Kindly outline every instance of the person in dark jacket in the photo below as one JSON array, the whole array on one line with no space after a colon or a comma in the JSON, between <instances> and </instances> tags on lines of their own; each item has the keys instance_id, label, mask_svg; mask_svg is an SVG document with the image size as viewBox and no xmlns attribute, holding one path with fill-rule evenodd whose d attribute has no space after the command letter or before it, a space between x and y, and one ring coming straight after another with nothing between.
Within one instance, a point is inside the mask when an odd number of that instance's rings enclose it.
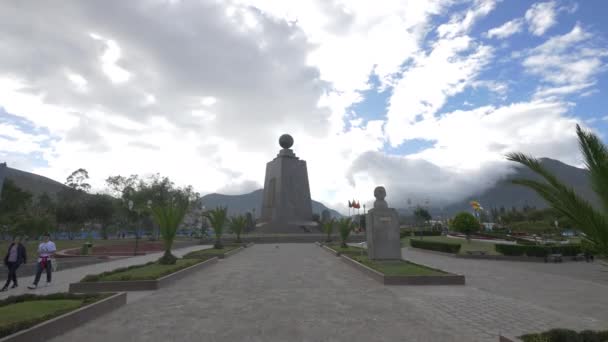
<instances>
[{"instance_id":1,"label":"person in dark jacket","mask_svg":"<svg viewBox=\"0 0 608 342\"><path fill-rule=\"evenodd\" d=\"M21 237L16 237L13 241L9 247L6 255L4 258L4 263L8 268L8 277L4 286L0 291L1 292L6 291L11 281L13 282L12 288L18 287L16 272L20 265L27 262L26 250L21 241Z\"/></svg>"}]
</instances>

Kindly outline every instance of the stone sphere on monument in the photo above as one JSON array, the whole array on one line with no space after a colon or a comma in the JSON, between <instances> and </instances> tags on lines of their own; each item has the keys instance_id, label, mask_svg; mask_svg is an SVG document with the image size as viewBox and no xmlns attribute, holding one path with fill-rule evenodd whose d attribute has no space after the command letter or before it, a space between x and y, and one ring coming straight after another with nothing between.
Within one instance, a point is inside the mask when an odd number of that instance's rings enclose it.
<instances>
[{"instance_id":1,"label":"stone sphere on monument","mask_svg":"<svg viewBox=\"0 0 608 342\"><path fill-rule=\"evenodd\" d=\"M292 136L288 134L282 134L279 139L279 143L282 148L287 149L291 148L293 146L294 140Z\"/></svg>"}]
</instances>

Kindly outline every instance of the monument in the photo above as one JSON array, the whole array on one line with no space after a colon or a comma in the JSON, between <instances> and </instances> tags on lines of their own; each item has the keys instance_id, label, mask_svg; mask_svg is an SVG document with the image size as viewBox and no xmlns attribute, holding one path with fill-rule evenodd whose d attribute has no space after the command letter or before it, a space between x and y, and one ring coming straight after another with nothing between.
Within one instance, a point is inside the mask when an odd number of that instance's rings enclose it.
<instances>
[{"instance_id":1,"label":"monument","mask_svg":"<svg viewBox=\"0 0 608 342\"><path fill-rule=\"evenodd\" d=\"M4 163L0 163L0 200L1 198L1 197L3 186L7 171L7 165L5 161Z\"/></svg>"},{"instance_id":2,"label":"monument","mask_svg":"<svg viewBox=\"0 0 608 342\"><path fill-rule=\"evenodd\" d=\"M401 260L401 249L398 214L394 208L389 208L385 200L386 194L386 190L381 186L375 188L374 193L376 200L374 203L374 208L368 211L366 218L367 230L366 228L367 240L367 244L368 256L370 260Z\"/></svg>"},{"instance_id":3,"label":"monument","mask_svg":"<svg viewBox=\"0 0 608 342\"><path fill-rule=\"evenodd\" d=\"M283 134L279 139L279 143L282 148L275 159L267 163L266 169L261 218L256 230L262 233L304 233L317 231L317 223L312 220L312 205L307 170L306 162L298 158L291 149L294 142L293 138L287 134Z\"/></svg>"}]
</instances>

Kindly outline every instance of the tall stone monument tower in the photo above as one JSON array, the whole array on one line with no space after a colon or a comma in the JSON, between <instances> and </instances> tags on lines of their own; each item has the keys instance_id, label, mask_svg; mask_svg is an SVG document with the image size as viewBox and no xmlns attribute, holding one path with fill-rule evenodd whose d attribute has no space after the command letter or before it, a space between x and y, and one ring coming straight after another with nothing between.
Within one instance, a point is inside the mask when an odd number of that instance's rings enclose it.
<instances>
[{"instance_id":1,"label":"tall stone monument tower","mask_svg":"<svg viewBox=\"0 0 608 342\"><path fill-rule=\"evenodd\" d=\"M376 199L374 203L374 208L369 211L366 218L367 227L366 232L367 236L368 256L371 260L401 260L401 248L398 216L397 211L393 208L389 208L387 202L385 201L386 191L384 187L376 187L374 191L374 195Z\"/></svg>"},{"instance_id":2,"label":"tall stone monument tower","mask_svg":"<svg viewBox=\"0 0 608 342\"><path fill-rule=\"evenodd\" d=\"M295 140L289 135L284 133L279 139L279 143L282 148L276 158L267 163L261 216L257 231L263 233L304 233L313 231L317 224L312 221L312 205L307 170L306 162L298 158L291 149Z\"/></svg>"}]
</instances>

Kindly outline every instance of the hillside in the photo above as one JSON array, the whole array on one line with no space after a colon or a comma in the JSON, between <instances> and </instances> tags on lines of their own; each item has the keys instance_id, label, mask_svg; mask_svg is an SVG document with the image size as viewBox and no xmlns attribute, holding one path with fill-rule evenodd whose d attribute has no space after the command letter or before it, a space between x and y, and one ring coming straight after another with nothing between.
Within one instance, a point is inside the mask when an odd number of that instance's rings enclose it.
<instances>
[{"instance_id":1,"label":"hillside","mask_svg":"<svg viewBox=\"0 0 608 342\"><path fill-rule=\"evenodd\" d=\"M63 184L46 177L23 171L11 168L7 166L0 166L0 169L3 169L6 178L11 180L20 188L33 194L35 197L45 192L52 197L57 193L67 187Z\"/></svg>"},{"instance_id":2,"label":"hillside","mask_svg":"<svg viewBox=\"0 0 608 342\"><path fill-rule=\"evenodd\" d=\"M540 178L527 168L518 165L515 172L504 179L500 180L496 185L482 193L473 195L466 199L455 204L443 208L443 216L450 215L463 210L470 210L469 202L472 200L478 200L485 209L505 207L507 209L511 209L512 207L521 208L527 205L531 207L542 208L547 208L548 206L544 200L534 192L522 186L511 184L510 180L518 178L541 180ZM588 174L586 170L574 167L553 159L543 158L541 161L542 165L555 174L559 179L573 188L579 195L595 204L599 203L597 198L590 185ZM431 210L435 215L441 215L441 210L435 208Z\"/></svg>"},{"instance_id":3,"label":"hillside","mask_svg":"<svg viewBox=\"0 0 608 342\"><path fill-rule=\"evenodd\" d=\"M259 217L261 210L263 194L263 188L246 194L240 195L226 195L214 193L203 196L201 199L202 204L208 209L220 206L228 206L228 215L243 214L255 208L257 217ZM332 217L342 217L337 211L328 208L321 203L313 200L312 203L312 207L313 213L321 214L322 211L326 209L330 210Z\"/></svg>"}]
</instances>

